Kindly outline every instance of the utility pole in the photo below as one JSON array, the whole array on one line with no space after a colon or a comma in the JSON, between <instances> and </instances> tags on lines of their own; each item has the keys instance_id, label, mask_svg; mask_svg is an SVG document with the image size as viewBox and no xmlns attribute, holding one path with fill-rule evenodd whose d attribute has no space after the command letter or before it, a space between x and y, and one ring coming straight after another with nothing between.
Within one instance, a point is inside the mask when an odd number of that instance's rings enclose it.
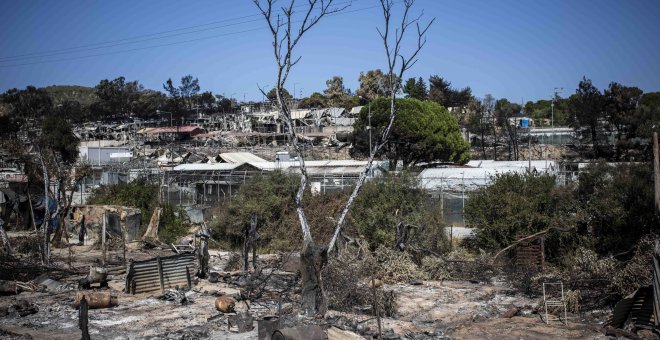
<instances>
[{"instance_id":1,"label":"utility pole","mask_svg":"<svg viewBox=\"0 0 660 340\"><path fill-rule=\"evenodd\" d=\"M369 134L369 144L370 158L372 155L372 133L371 118L370 103L369 101L368 108L368 116Z\"/></svg>"},{"instance_id":2,"label":"utility pole","mask_svg":"<svg viewBox=\"0 0 660 340\"><path fill-rule=\"evenodd\" d=\"M551 139L551 143L553 146L554 142L554 133L555 135L554 128L554 104L556 99L558 95L564 89L561 87L555 87L553 93L553 97L551 103L551 134L552 132Z\"/></svg>"},{"instance_id":3,"label":"utility pole","mask_svg":"<svg viewBox=\"0 0 660 340\"><path fill-rule=\"evenodd\" d=\"M653 141L654 163L655 195L655 199L656 213L660 213L660 149L658 139L658 133L654 131L653 136Z\"/></svg>"}]
</instances>

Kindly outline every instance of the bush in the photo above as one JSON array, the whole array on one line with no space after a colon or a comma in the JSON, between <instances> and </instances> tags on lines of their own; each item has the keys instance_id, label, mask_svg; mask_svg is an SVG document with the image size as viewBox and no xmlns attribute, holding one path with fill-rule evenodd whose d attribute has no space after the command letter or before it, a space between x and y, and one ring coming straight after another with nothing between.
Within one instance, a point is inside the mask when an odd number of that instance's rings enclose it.
<instances>
[{"instance_id":1,"label":"bush","mask_svg":"<svg viewBox=\"0 0 660 340\"><path fill-rule=\"evenodd\" d=\"M344 229L346 234L366 239L372 250L381 245L393 248L398 220L418 226L412 230L410 242L424 248L439 251L446 249L448 242L442 223L432 209L425 204L425 194L415 186L413 179L409 177L400 178L391 177L365 183L351 210ZM258 217L258 232L260 236L257 247L262 251L289 251L301 248L302 234L294 203L294 199L299 179L280 172L272 174L256 177L244 184L235 198L227 204L218 207L218 221L213 227L219 238L226 240L228 246L235 249L242 247L243 239L243 229L250 226L250 219L253 214ZM338 217L348 198L349 190L339 192L313 195L309 191L305 193L304 210L315 240L318 244L325 244L331 237Z\"/></svg>"},{"instance_id":2,"label":"bush","mask_svg":"<svg viewBox=\"0 0 660 340\"><path fill-rule=\"evenodd\" d=\"M470 226L477 228L475 234L476 238L475 243L477 247L488 250L496 250L506 247L521 236L526 236L553 227L565 228L576 225L578 206L570 186L560 187L555 185L555 180L554 176L538 175L526 175L514 173L495 175L493 184L475 191L467 200L465 211L467 220ZM558 233L551 233L546 240L546 247L550 259L563 252L559 249L578 242L575 238L560 239L565 236Z\"/></svg>"},{"instance_id":3,"label":"bush","mask_svg":"<svg viewBox=\"0 0 660 340\"><path fill-rule=\"evenodd\" d=\"M324 285L324 290L328 303L328 307L335 310L346 312L355 312L356 307L372 307L374 303L373 289L364 282L370 281L370 273L373 273L374 261L367 261L353 253L348 252L344 252L337 258L332 258L324 268L322 274ZM381 288L376 288L376 297L381 314L387 317L394 317L397 311L396 296L393 291L386 291ZM374 313L369 308L369 314Z\"/></svg>"}]
</instances>

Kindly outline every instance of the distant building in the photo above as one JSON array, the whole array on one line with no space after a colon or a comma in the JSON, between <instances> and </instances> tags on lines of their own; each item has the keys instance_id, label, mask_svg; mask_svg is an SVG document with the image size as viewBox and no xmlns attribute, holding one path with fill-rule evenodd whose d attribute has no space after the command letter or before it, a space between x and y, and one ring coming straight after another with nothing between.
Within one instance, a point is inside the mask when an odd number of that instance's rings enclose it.
<instances>
[{"instance_id":1,"label":"distant building","mask_svg":"<svg viewBox=\"0 0 660 340\"><path fill-rule=\"evenodd\" d=\"M99 166L114 163L124 162L131 159L133 155L130 148L126 147L90 146L79 146L80 161L93 165Z\"/></svg>"}]
</instances>

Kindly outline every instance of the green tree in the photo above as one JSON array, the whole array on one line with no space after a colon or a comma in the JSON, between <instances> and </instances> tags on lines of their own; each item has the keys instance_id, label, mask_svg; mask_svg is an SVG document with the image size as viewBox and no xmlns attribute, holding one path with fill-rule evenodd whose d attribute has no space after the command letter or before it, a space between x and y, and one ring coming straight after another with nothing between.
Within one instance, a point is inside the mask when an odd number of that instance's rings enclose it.
<instances>
[{"instance_id":1,"label":"green tree","mask_svg":"<svg viewBox=\"0 0 660 340\"><path fill-rule=\"evenodd\" d=\"M95 88L96 90L96 94L100 100L99 105L94 107L98 110L100 109L104 111L95 113L110 117L119 116L124 116L131 113L135 102L139 99L140 93L144 88L136 81L127 82L123 76L112 80L103 79Z\"/></svg>"},{"instance_id":2,"label":"green tree","mask_svg":"<svg viewBox=\"0 0 660 340\"><path fill-rule=\"evenodd\" d=\"M82 106L78 101L71 100L67 100L55 106L54 113L55 111L56 116L72 121L79 122L84 121L85 117L85 113Z\"/></svg>"},{"instance_id":3,"label":"green tree","mask_svg":"<svg viewBox=\"0 0 660 340\"><path fill-rule=\"evenodd\" d=\"M200 90L199 80L191 75L186 75L181 78L181 82L178 88L180 97L181 97L185 104L186 108L189 112L193 107L193 99Z\"/></svg>"},{"instance_id":4,"label":"green tree","mask_svg":"<svg viewBox=\"0 0 660 340\"><path fill-rule=\"evenodd\" d=\"M422 77L419 77L416 81L414 77L413 77L407 80L403 88L403 92L407 95L407 98L411 98L420 100L424 100L428 99L427 87Z\"/></svg>"},{"instance_id":5,"label":"green tree","mask_svg":"<svg viewBox=\"0 0 660 340\"><path fill-rule=\"evenodd\" d=\"M216 107L216 98L211 91L206 91L202 93L195 96L195 102L204 113L210 113L214 111Z\"/></svg>"},{"instance_id":6,"label":"green tree","mask_svg":"<svg viewBox=\"0 0 660 340\"><path fill-rule=\"evenodd\" d=\"M619 159L622 154L631 147L627 140L634 138L638 128L637 124L641 123L638 115L640 111L638 109L643 91L636 87L630 87L624 86L613 81L604 92L605 110L608 120L616 129L616 159ZM624 142L624 135L626 140Z\"/></svg>"},{"instance_id":7,"label":"green tree","mask_svg":"<svg viewBox=\"0 0 660 340\"><path fill-rule=\"evenodd\" d=\"M42 133L37 141L37 145L43 150L49 150L53 157L55 162L62 163L67 166L71 165L77 161L79 156L78 146L80 141L74 134L71 126L67 121L55 116L49 116L43 121Z\"/></svg>"},{"instance_id":8,"label":"green tree","mask_svg":"<svg viewBox=\"0 0 660 340\"><path fill-rule=\"evenodd\" d=\"M635 116L640 120L634 124L637 128L636 135L641 138L649 140L652 136L652 131L657 131L660 126L660 92L653 92L651 93L646 93L642 96L638 110L638 115ZM646 152L647 157L652 153Z\"/></svg>"},{"instance_id":9,"label":"green tree","mask_svg":"<svg viewBox=\"0 0 660 340\"><path fill-rule=\"evenodd\" d=\"M341 106L350 95L348 90L344 86L343 82L343 78L339 76L334 76L333 78L326 81L326 86L328 87L324 90L324 94L330 106Z\"/></svg>"},{"instance_id":10,"label":"green tree","mask_svg":"<svg viewBox=\"0 0 660 340\"><path fill-rule=\"evenodd\" d=\"M361 72L358 79L360 84L359 88L356 92L358 95L370 101L383 96L387 97L391 95L391 91L387 89L388 79L388 75L379 69L374 70L370 70L366 72ZM395 77L395 92L398 92L401 86L401 80Z\"/></svg>"},{"instance_id":11,"label":"green tree","mask_svg":"<svg viewBox=\"0 0 660 340\"><path fill-rule=\"evenodd\" d=\"M433 102L406 98L397 100L398 111L388 142L384 147L384 152L393 167L400 159L406 167L422 162L431 162L438 161L464 163L470 159L469 144L463 139L458 125L453 116L444 108ZM365 155L369 155L369 135L366 127L368 123L368 107L364 106L354 126L354 152ZM388 122L389 116L390 103L384 99L377 99L371 103L371 124L376 131L373 135L378 135Z\"/></svg>"},{"instance_id":12,"label":"green tree","mask_svg":"<svg viewBox=\"0 0 660 340\"><path fill-rule=\"evenodd\" d=\"M200 90L199 80L191 75L182 76L179 87L175 85L170 77L163 85L164 90L169 94L170 98L168 105L168 110L178 114L184 113L182 111L190 112L193 107L193 101L195 97Z\"/></svg>"},{"instance_id":13,"label":"green tree","mask_svg":"<svg viewBox=\"0 0 660 340\"><path fill-rule=\"evenodd\" d=\"M596 157L600 155L600 150L598 141L599 137L599 125L604 116L604 100L603 96L593 84L591 80L584 77L579 84L574 95L569 98L569 111L572 117L571 124L576 130L580 131L586 128L589 133Z\"/></svg>"},{"instance_id":14,"label":"green tree","mask_svg":"<svg viewBox=\"0 0 660 340\"><path fill-rule=\"evenodd\" d=\"M471 89L469 86L462 89L456 89L452 87L450 82L439 76L435 75L430 77L429 82L430 86L429 91L429 99L447 108L458 108L467 106L472 97Z\"/></svg>"},{"instance_id":15,"label":"green tree","mask_svg":"<svg viewBox=\"0 0 660 340\"><path fill-rule=\"evenodd\" d=\"M318 92L314 92L308 97L301 99L298 104L298 107L302 109L323 108L327 106L327 98L322 94Z\"/></svg>"},{"instance_id":16,"label":"green tree","mask_svg":"<svg viewBox=\"0 0 660 340\"><path fill-rule=\"evenodd\" d=\"M37 88L33 86L27 86L24 90L12 89L6 91L2 96L2 102L10 106L10 114L12 117L24 119L29 118L41 118L47 115L51 112L53 107L52 100L47 92L43 89Z\"/></svg>"},{"instance_id":17,"label":"green tree","mask_svg":"<svg viewBox=\"0 0 660 340\"><path fill-rule=\"evenodd\" d=\"M276 103L277 101L276 89L274 88L273 88L266 94L266 98L272 103ZM291 94L284 87L282 90L282 94L283 100L290 101L292 98Z\"/></svg>"},{"instance_id":18,"label":"green tree","mask_svg":"<svg viewBox=\"0 0 660 340\"><path fill-rule=\"evenodd\" d=\"M591 165L580 173L578 182L577 195L585 213L581 227L581 232L588 235L594 249L601 254L614 254L627 251L643 236L652 233L657 233L657 228L660 222L654 208L653 175L653 169L650 163L625 163L613 165L603 162Z\"/></svg>"},{"instance_id":19,"label":"green tree","mask_svg":"<svg viewBox=\"0 0 660 340\"><path fill-rule=\"evenodd\" d=\"M167 99L166 95L159 91L149 90L145 90L140 93L139 99L134 103L133 108L133 112L139 117L151 117L155 115L157 110L164 108L167 104Z\"/></svg>"}]
</instances>

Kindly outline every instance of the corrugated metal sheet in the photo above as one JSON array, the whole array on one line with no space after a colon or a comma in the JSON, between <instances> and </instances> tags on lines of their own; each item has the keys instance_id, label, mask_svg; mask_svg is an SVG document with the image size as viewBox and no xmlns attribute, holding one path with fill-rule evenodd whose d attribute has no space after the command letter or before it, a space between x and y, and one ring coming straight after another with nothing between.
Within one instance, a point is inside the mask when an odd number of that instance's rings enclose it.
<instances>
[{"instance_id":1,"label":"corrugated metal sheet","mask_svg":"<svg viewBox=\"0 0 660 340\"><path fill-rule=\"evenodd\" d=\"M268 161L249 152L234 152L230 153L222 153L218 156L227 163L237 163L239 164L253 162L266 162Z\"/></svg>"},{"instance_id":2,"label":"corrugated metal sheet","mask_svg":"<svg viewBox=\"0 0 660 340\"><path fill-rule=\"evenodd\" d=\"M189 163L187 164L181 164L174 167L171 171L228 171L233 170L237 168L243 164L233 163Z\"/></svg>"},{"instance_id":3,"label":"corrugated metal sheet","mask_svg":"<svg viewBox=\"0 0 660 340\"><path fill-rule=\"evenodd\" d=\"M177 286L190 286L191 278L195 270L195 254L181 254L168 257L159 257L144 261L134 261L129 265L125 290L133 294L173 288Z\"/></svg>"}]
</instances>

